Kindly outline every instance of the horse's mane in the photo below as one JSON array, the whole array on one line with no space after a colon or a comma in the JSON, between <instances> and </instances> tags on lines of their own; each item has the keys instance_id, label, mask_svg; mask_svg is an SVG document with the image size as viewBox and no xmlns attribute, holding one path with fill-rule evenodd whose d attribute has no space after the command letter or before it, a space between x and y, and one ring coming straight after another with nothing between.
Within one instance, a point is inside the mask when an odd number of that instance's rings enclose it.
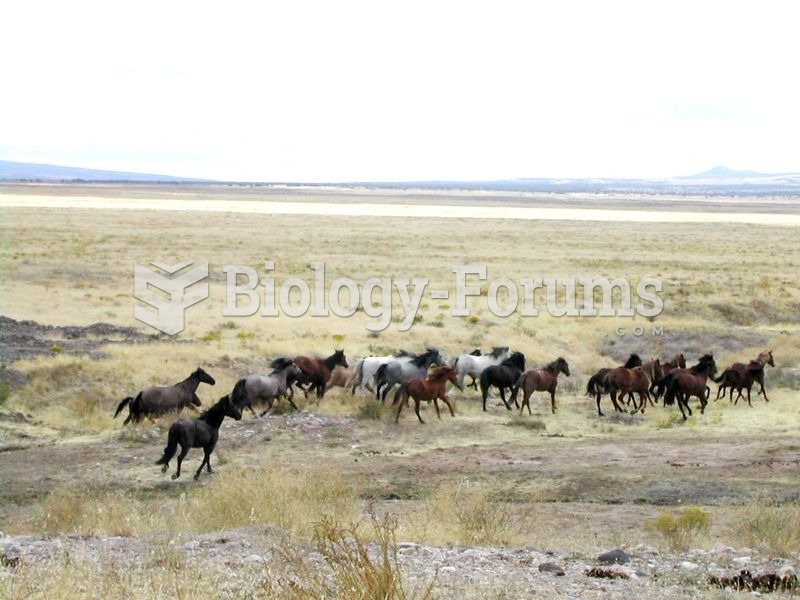
<instances>
[{"instance_id":1,"label":"horse's mane","mask_svg":"<svg viewBox=\"0 0 800 600\"><path fill-rule=\"evenodd\" d=\"M629 356L626 362L623 366L626 368L633 368L637 366L642 366L642 361L639 355L634 353Z\"/></svg>"},{"instance_id":2,"label":"horse's mane","mask_svg":"<svg viewBox=\"0 0 800 600\"><path fill-rule=\"evenodd\" d=\"M474 356L482 356L482 352L480 349L476 349L469 353L469 355Z\"/></svg>"},{"instance_id":3,"label":"horse's mane","mask_svg":"<svg viewBox=\"0 0 800 600\"><path fill-rule=\"evenodd\" d=\"M431 348L427 348L425 353L416 356L411 361L415 366L420 367L424 366L425 362L433 355L438 352L436 349Z\"/></svg>"},{"instance_id":4,"label":"horse's mane","mask_svg":"<svg viewBox=\"0 0 800 600\"><path fill-rule=\"evenodd\" d=\"M412 354L402 348L395 353L395 356L400 357L412 356Z\"/></svg>"},{"instance_id":5,"label":"horse's mane","mask_svg":"<svg viewBox=\"0 0 800 600\"><path fill-rule=\"evenodd\" d=\"M214 415L222 409L222 405L224 401L229 401L229 395L225 395L220 398L216 403L207 409L202 412L197 418L199 420L207 421L209 417Z\"/></svg>"},{"instance_id":6,"label":"horse's mane","mask_svg":"<svg viewBox=\"0 0 800 600\"><path fill-rule=\"evenodd\" d=\"M270 362L269 366L273 369L272 374L278 373L287 367L293 362L291 358L285 357L279 357Z\"/></svg>"},{"instance_id":7,"label":"horse's mane","mask_svg":"<svg viewBox=\"0 0 800 600\"><path fill-rule=\"evenodd\" d=\"M695 374L712 364L716 364L711 354L707 354L702 356L699 360L697 364L690 368L690 371Z\"/></svg>"},{"instance_id":8,"label":"horse's mane","mask_svg":"<svg viewBox=\"0 0 800 600\"><path fill-rule=\"evenodd\" d=\"M564 361L563 357L559 357L547 365L545 366L543 370L549 371L555 373L559 368L559 363Z\"/></svg>"},{"instance_id":9,"label":"horse's mane","mask_svg":"<svg viewBox=\"0 0 800 600\"><path fill-rule=\"evenodd\" d=\"M429 373L428 378L431 381L436 381L446 377L449 373L453 371L453 368L445 365L433 368Z\"/></svg>"},{"instance_id":10,"label":"horse's mane","mask_svg":"<svg viewBox=\"0 0 800 600\"><path fill-rule=\"evenodd\" d=\"M517 351L510 356L501 363L501 366L524 369L525 357L521 352Z\"/></svg>"}]
</instances>

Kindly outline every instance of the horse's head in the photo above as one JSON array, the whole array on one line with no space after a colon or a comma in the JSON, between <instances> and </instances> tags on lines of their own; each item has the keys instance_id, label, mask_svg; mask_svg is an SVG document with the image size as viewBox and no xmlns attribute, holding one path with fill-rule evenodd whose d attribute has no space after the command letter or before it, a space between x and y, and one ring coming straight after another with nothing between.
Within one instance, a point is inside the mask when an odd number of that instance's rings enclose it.
<instances>
[{"instance_id":1,"label":"horse's head","mask_svg":"<svg viewBox=\"0 0 800 600\"><path fill-rule=\"evenodd\" d=\"M493 347L491 354L495 359L499 359L501 360L505 358L509 355L509 347Z\"/></svg>"},{"instance_id":2,"label":"horse's head","mask_svg":"<svg viewBox=\"0 0 800 600\"><path fill-rule=\"evenodd\" d=\"M773 357L772 350L768 350L759 354L758 359L762 364L767 364L775 368L774 358Z\"/></svg>"},{"instance_id":3,"label":"horse's head","mask_svg":"<svg viewBox=\"0 0 800 600\"><path fill-rule=\"evenodd\" d=\"M277 372L281 371L289 366L293 364L293 359L286 357L279 357L270 362L270 366L273 370L273 372Z\"/></svg>"},{"instance_id":4,"label":"horse's head","mask_svg":"<svg viewBox=\"0 0 800 600\"><path fill-rule=\"evenodd\" d=\"M634 353L629 356L629 357L623 367L630 369L642 365L642 361L638 354Z\"/></svg>"},{"instance_id":5,"label":"horse's head","mask_svg":"<svg viewBox=\"0 0 800 600\"><path fill-rule=\"evenodd\" d=\"M190 399L190 403L195 406L201 406L201 402L199 398L195 395L192 395L194 396Z\"/></svg>"},{"instance_id":6,"label":"horse's head","mask_svg":"<svg viewBox=\"0 0 800 600\"><path fill-rule=\"evenodd\" d=\"M242 416L241 410L234 404L229 395L227 395L220 399L222 403L224 415L238 421L241 420Z\"/></svg>"},{"instance_id":7,"label":"horse's head","mask_svg":"<svg viewBox=\"0 0 800 600\"><path fill-rule=\"evenodd\" d=\"M444 380L449 381L461 390L461 386L459 386L456 372L453 367L447 365L435 367L431 370L429 377L431 380L438 381Z\"/></svg>"},{"instance_id":8,"label":"horse's head","mask_svg":"<svg viewBox=\"0 0 800 600\"><path fill-rule=\"evenodd\" d=\"M659 381L663 378L664 374L660 361L657 357L653 361L653 380Z\"/></svg>"},{"instance_id":9,"label":"horse's head","mask_svg":"<svg viewBox=\"0 0 800 600\"><path fill-rule=\"evenodd\" d=\"M446 362L443 357L440 351L436 348L432 347L428 347L425 354L430 357L430 364L442 365Z\"/></svg>"},{"instance_id":10,"label":"horse's head","mask_svg":"<svg viewBox=\"0 0 800 600\"><path fill-rule=\"evenodd\" d=\"M209 374L201 368L198 368L192 375L197 378L200 382L209 384L210 385L215 385L215 379Z\"/></svg>"},{"instance_id":11,"label":"horse's head","mask_svg":"<svg viewBox=\"0 0 800 600\"><path fill-rule=\"evenodd\" d=\"M343 349L335 350L334 356L335 360L334 364L344 366L342 367L348 368L349 366Z\"/></svg>"},{"instance_id":12,"label":"horse's head","mask_svg":"<svg viewBox=\"0 0 800 600\"><path fill-rule=\"evenodd\" d=\"M674 360L677 367L685 369L686 367L686 362L685 357L683 353L678 353L680 354L677 354Z\"/></svg>"},{"instance_id":13,"label":"horse's head","mask_svg":"<svg viewBox=\"0 0 800 600\"><path fill-rule=\"evenodd\" d=\"M286 385L289 386L295 381L299 379L303 373L299 367L293 363L289 363L284 369L286 376Z\"/></svg>"},{"instance_id":14,"label":"horse's head","mask_svg":"<svg viewBox=\"0 0 800 600\"><path fill-rule=\"evenodd\" d=\"M559 369L564 375L568 377L572 374L570 374L569 366L567 362L563 357L559 357L558 360Z\"/></svg>"},{"instance_id":15,"label":"horse's head","mask_svg":"<svg viewBox=\"0 0 800 600\"><path fill-rule=\"evenodd\" d=\"M515 351L507 358L500 364L507 367L516 368L522 371L525 369L525 358L524 354L518 351Z\"/></svg>"}]
</instances>

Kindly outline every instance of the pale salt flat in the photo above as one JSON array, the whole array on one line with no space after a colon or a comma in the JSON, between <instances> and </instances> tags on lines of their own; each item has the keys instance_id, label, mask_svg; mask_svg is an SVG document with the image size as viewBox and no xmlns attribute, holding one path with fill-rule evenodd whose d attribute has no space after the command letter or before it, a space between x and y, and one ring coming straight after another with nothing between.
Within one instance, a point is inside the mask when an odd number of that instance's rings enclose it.
<instances>
[{"instance_id":1,"label":"pale salt flat","mask_svg":"<svg viewBox=\"0 0 800 600\"><path fill-rule=\"evenodd\" d=\"M643 210L509 206L451 205L390 203L306 202L296 202L257 200L238 200L155 198L109 198L85 196L68 196L0 194L0 207L10 208L15 207L60 209L145 210L222 212L287 215L354 216L440 218L551 220L623 222L704 223L733 223L787 226L800 226L800 214L784 214L749 212L716 212L669 210Z\"/></svg>"}]
</instances>

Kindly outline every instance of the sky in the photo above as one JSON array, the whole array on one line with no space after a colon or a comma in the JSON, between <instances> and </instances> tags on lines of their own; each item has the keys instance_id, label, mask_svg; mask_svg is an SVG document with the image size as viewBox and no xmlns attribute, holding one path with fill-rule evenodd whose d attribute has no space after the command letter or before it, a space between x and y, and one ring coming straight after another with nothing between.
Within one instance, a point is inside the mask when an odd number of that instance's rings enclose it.
<instances>
[{"instance_id":1,"label":"sky","mask_svg":"<svg viewBox=\"0 0 800 600\"><path fill-rule=\"evenodd\" d=\"M798 75L800 6L792 2L566 2L324 1L242 2L5 0L0 6L0 159L228 180L323 182L353 181L470 180L533 177L666 177L696 173L717 165L768 172L800 172L800 79Z\"/></svg>"}]
</instances>

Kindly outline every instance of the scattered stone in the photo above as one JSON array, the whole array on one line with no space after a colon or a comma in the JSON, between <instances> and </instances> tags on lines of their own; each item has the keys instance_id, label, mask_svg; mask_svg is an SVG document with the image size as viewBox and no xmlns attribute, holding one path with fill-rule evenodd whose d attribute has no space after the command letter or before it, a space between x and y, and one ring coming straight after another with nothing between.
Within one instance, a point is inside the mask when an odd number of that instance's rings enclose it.
<instances>
[{"instance_id":1,"label":"scattered stone","mask_svg":"<svg viewBox=\"0 0 800 600\"><path fill-rule=\"evenodd\" d=\"M633 571L625 567L614 566L610 567L594 567L589 569L584 573L589 577L611 579L629 579L638 577Z\"/></svg>"},{"instance_id":2,"label":"scattered stone","mask_svg":"<svg viewBox=\"0 0 800 600\"><path fill-rule=\"evenodd\" d=\"M712 548L710 552L713 554L726 554L733 553L736 551L732 547L722 544L718 542Z\"/></svg>"},{"instance_id":3,"label":"scattered stone","mask_svg":"<svg viewBox=\"0 0 800 600\"><path fill-rule=\"evenodd\" d=\"M686 570L695 570L699 568L699 564L688 561L684 561L679 564L681 569Z\"/></svg>"},{"instance_id":4,"label":"scattered stone","mask_svg":"<svg viewBox=\"0 0 800 600\"><path fill-rule=\"evenodd\" d=\"M556 563L552 562L546 562L538 565L538 570L541 572L546 572L553 573L558 576L564 576L565 572L561 566Z\"/></svg>"},{"instance_id":5,"label":"scattered stone","mask_svg":"<svg viewBox=\"0 0 800 600\"><path fill-rule=\"evenodd\" d=\"M615 549L600 554L596 560L602 564L625 564L630 562L630 557L623 549Z\"/></svg>"},{"instance_id":6,"label":"scattered stone","mask_svg":"<svg viewBox=\"0 0 800 600\"><path fill-rule=\"evenodd\" d=\"M741 565L747 564L751 562L751 557L749 556L744 556L742 557L738 557L733 559L733 562L739 564L743 564Z\"/></svg>"}]
</instances>

